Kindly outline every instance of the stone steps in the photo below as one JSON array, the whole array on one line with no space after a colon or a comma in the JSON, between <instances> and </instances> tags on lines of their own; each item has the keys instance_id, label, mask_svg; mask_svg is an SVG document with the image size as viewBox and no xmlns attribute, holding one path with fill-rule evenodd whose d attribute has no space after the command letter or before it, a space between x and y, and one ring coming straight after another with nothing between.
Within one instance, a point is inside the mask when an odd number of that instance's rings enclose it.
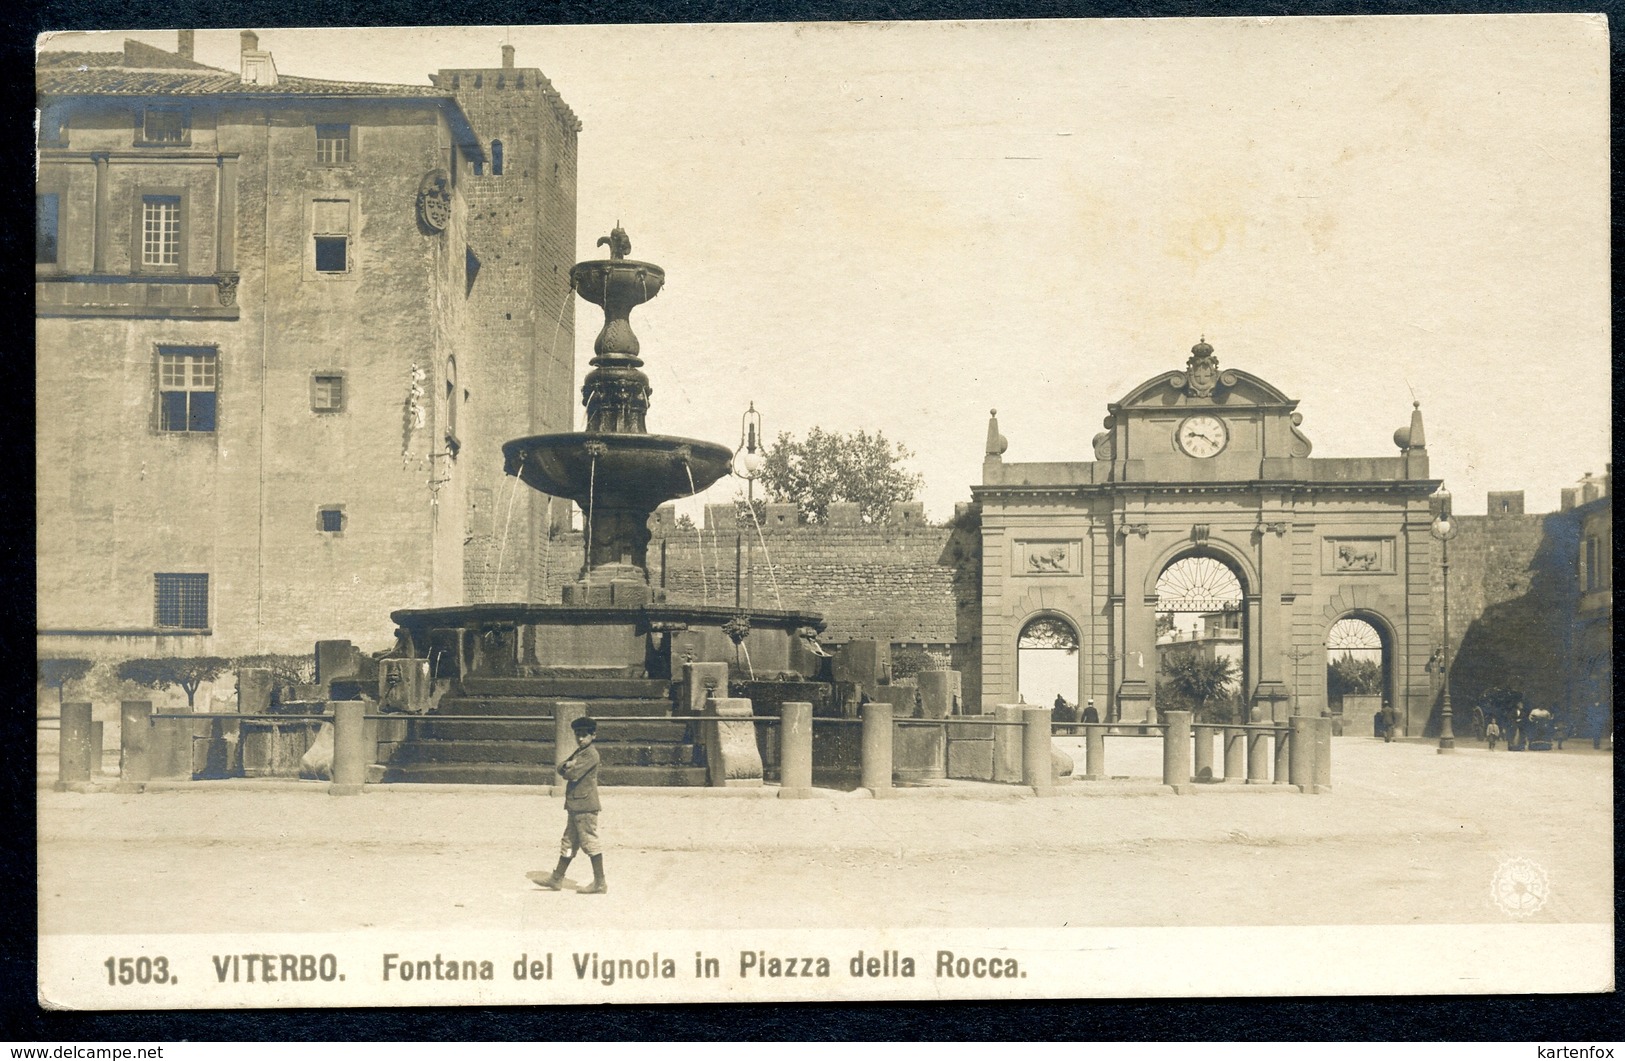
<instances>
[{"instance_id":1,"label":"stone steps","mask_svg":"<svg viewBox=\"0 0 1625 1061\"><path fill-rule=\"evenodd\" d=\"M438 740L415 742L403 746L392 759L391 766L403 766L430 763L478 764L488 766L519 764L551 767L554 761L554 748L551 742L516 740ZM691 743L608 743L596 742L604 769L621 766L696 766L697 748Z\"/></svg>"},{"instance_id":2,"label":"stone steps","mask_svg":"<svg viewBox=\"0 0 1625 1061\"><path fill-rule=\"evenodd\" d=\"M584 703L588 715L599 722L597 746L603 761L599 778L603 785L704 786L703 754L692 739L698 735L689 722L619 722L624 717L669 718L673 710L670 681L573 673L555 673L544 676L519 678L469 677L455 695L442 698L432 713L410 720L407 739L394 749L384 775L384 781L436 783L553 785L555 714L560 701ZM461 716L515 716L515 721L458 721Z\"/></svg>"},{"instance_id":3,"label":"stone steps","mask_svg":"<svg viewBox=\"0 0 1625 1061\"><path fill-rule=\"evenodd\" d=\"M454 717L441 722L431 715L428 720L414 720L409 725L409 741L475 740L504 740L537 741L551 745L554 734L553 720L501 722L457 722ZM690 739L689 725L660 722L626 722L600 719L599 742L682 743ZM647 714L658 714L654 709Z\"/></svg>"},{"instance_id":4,"label":"stone steps","mask_svg":"<svg viewBox=\"0 0 1625 1061\"><path fill-rule=\"evenodd\" d=\"M670 701L671 682L662 679L615 678L554 676L521 678L469 677L463 679L461 698L475 697L492 698L512 697L579 700L612 699Z\"/></svg>"},{"instance_id":5,"label":"stone steps","mask_svg":"<svg viewBox=\"0 0 1625 1061\"><path fill-rule=\"evenodd\" d=\"M552 786L556 776L551 765L520 763L412 763L400 765L391 764L386 770L383 779L386 783L495 784ZM657 766L607 765L600 768L600 784L604 786L705 787L706 769L698 766Z\"/></svg>"},{"instance_id":6,"label":"stone steps","mask_svg":"<svg viewBox=\"0 0 1625 1061\"><path fill-rule=\"evenodd\" d=\"M433 717L453 717L457 715L491 715L514 714L521 715L552 714L559 702L585 703L589 716L600 719L618 716L664 716L672 713L670 699L610 697L598 698L568 697L478 696L445 696L436 706Z\"/></svg>"}]
</instances>

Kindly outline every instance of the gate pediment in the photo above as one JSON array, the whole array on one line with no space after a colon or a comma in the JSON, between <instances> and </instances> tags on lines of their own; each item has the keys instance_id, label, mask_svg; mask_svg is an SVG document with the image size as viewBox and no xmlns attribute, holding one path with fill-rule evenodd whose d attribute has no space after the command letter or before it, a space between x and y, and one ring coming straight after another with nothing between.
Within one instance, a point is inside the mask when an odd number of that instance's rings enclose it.
<instances>
[{"instance_id":1,"label":"gate pediment","mask_svg":"<svg viewBox=\"0 0 1625 1061\"><path fill-rule=\"evenodd\" d=\"M1195 393L1205 388L1195 385L1195 372L1167 372L1151 378L1129 392L1124 398L1108 407L1114 415L1139 409L1164 410L1173 407L1237 406L1294 409L1298 403L1273 385L1255 375L1241 370L1229 369L1215 372L1210 393L1203 395Z\"/></svg>"}]
</instances>

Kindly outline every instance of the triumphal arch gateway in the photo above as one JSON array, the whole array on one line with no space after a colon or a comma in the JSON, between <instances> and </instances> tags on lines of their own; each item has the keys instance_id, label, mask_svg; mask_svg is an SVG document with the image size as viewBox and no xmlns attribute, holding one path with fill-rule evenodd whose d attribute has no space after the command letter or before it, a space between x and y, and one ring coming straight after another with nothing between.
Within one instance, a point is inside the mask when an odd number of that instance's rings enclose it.
<instances>
[{"instance_id":1,"label":"triumphal arch gateway","mask_svg":"<svg viewBox=\"0 0 1625 1061\"><path fill-rule=\"evenodd\" d=\"M972 490L982 512L982 703L1051 702L1053 686L1081 707L1093 700L1101 721L1155 721L1159 696L1167 708L1184 687L1174 677L1183 659L1218 663L1226 689L1212 697L1232 713L1277 720L1338 707L1338 689L1328 701L1328 659L1365 659L1369 693L1390 700L1407 732L1421 733L1433 700L1433 559L1428 462L1420 409L1393 436L1397 455L1361 458L1314 458L1293 399L1250 372L1221 368L1211 344L1198 342L1183 370L1159 373L1110 406L1091 461L1008 463L996 418L990 421L982 483Z\"/></svg>"}]
</instances>

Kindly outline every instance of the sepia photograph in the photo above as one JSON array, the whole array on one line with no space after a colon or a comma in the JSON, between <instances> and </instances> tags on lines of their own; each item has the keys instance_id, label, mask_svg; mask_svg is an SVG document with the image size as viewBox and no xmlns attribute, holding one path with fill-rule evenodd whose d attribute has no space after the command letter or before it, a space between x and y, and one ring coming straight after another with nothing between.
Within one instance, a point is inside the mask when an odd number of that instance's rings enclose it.
<instances>
[{"instance_id":1,"label":"sepia photograph","mask_svg":"<svg viewBox=\"0 0 1625 1061\"><path fill-rule=\"evenodd\" d=\"M1596 994L1614 991L1609 26L1601 14L50 31L36 40L37 1004L45 1010L94 1011L688 1003Z\"/></svg>"}]
</instances>

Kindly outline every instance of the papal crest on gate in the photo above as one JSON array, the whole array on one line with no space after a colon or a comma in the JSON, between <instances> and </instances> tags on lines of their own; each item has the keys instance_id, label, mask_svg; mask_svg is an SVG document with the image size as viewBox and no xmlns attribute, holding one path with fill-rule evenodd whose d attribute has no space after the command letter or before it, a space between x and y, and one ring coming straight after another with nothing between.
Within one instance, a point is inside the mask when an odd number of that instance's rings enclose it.
<instances>
[{"instance_id":1,"label":"papal crest on gate","mask_svg":"<svg viewBox=\"0 0 1625 1061\"><path fill-rule=\"evenodd\" d=\"M1185 389L1190 396L1201 398L1211 397L1219 378L1218 362L1211 345L1206 343L1205 338L1192 348L1191 356L1187 363Z\"/></svg>"}]
</instances>

